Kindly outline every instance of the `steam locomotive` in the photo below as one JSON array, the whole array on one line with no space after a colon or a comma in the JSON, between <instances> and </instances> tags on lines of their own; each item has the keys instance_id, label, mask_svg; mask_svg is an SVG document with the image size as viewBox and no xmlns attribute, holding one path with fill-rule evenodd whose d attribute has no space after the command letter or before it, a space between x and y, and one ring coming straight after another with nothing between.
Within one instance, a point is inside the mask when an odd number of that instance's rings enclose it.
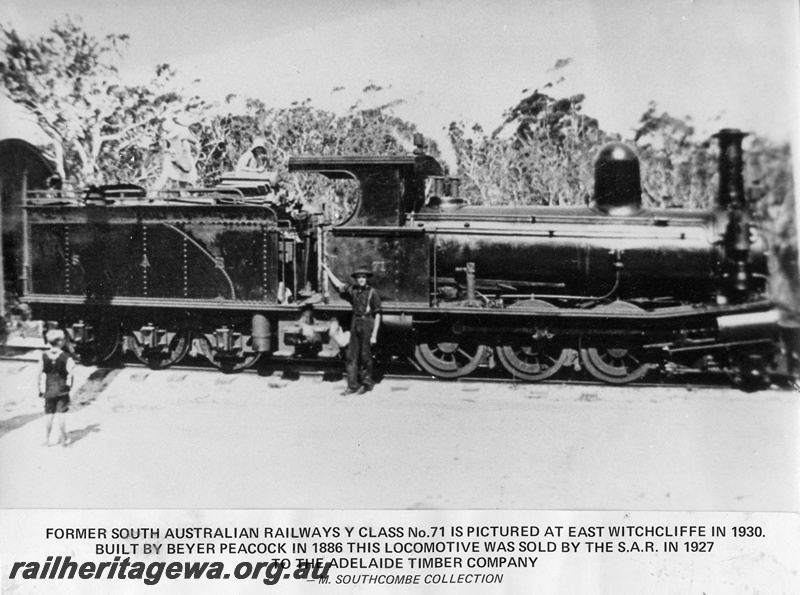
<instances>
[{"instance_id":1,"label":"steam locomotive","mask_svg":"<svg viewBox=\"0 0 800 595\"><path fill-rule=\"evenodd\" d=\"M748 219L743 180L742 132L725 128L720 132L719 189L714 210L643 209L638 158L630 148L617 142L603 148L596 159L594 198L584 207L469 207L458 194L459 179L445 176L441 165L418 145L413 154L398 156L304 156L290 158L289 171L352 181L359 188L358 204L348 219L333 226L318 215L287 210L275 197L272 180L231 178L214 188L150 195L137 186L109 186L75 194L32 193L25 207L23 295L39 317L61 325L85 363L101 363L123 348L153 368L169 367L192 350L225 371L241 370L264 358L337 357L341 349L341 328L349 326L350 308L329 286L321 264L325 263L342 279L358 266L369 265L385 310L379 341L387 357L410 358L418 367L439 378L459 378L483 367L502 367L515 378L534 382L553 377L564 369L583 370L596 379L617 385L632 382L655 370L719 368L743 385L764 381L775 357L779 312L764 296L767 268L765 254Z\"/></svg>"}]
</instances>

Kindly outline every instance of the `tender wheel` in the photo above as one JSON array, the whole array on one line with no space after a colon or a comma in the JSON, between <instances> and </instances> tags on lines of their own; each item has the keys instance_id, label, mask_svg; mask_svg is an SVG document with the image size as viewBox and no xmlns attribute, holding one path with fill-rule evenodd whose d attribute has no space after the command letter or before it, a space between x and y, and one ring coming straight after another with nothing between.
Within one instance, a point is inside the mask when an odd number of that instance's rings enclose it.
<instances>
[{"instance_id":1,"label":"tender wheel","mask_svg":"<svg viewBox=\"0 0 800 595\"><path fill-rule=\"evenodd\" d=\"M92 328L92 332L94 339L91 343L85 345L78 343L75 346L75 350L80 359L81 364L87 366L95 366L100 365L112 358L117 351L120 344L121 334L120 324L111 322L102 321L94 323L90 322L88 326Z\"/></svg>"},{"instance_id":2,"label":"tender wheel","mask_svg":"<svg viewBox=\"0 0 800 595\"><path fill-rule=\"evenodd\" d=\"M502 364L513 376L530 381L539 381L549 378L558 372L567 363L570 351L559 346L546 341L528 345L506 345L497 348L497 355Z\"/></svg>"},{"instance_id":3,"label":"tender wheel","mask_svg":"<svg viewBox=\"0 0 800 595\"><path fill-rule=\"evenodd\" d=\"M261 357L262 353L251 353L240 356L228 356L218 353L205 336L198 338L199 347L203 354L214 366L218 368L224 373L233 373L241 371L254 365Z\"/></svg>"},{"instance_id":4,"label":"tender wheel","mask_svg":"<svg viewBox=\"0 0 800 595\"><path fill-rule=\"evenodd\" d=\"M131 342L133 351L137 358L151 369L162 369L178 363L187 353L191 344L189 331L182 330L175 333L168 345L155 349L150 349L143 346L133 337Z\"/></svg>"},{"instance_id":5,"label":"tender wheel","mask_svg":"<svg viewBox=\"0 0 800 595\"><path fill-rule=\"evenodd\" d=\"M654 365L641 361L634 350L627 347L619 346L610 347L606 346L582 347L580 351L581 361L593 377L611 384L626 384L641 379Z\"/></svg>"},{"instance_id":6,"label":"tender wheel","mask_svg":"<svg viewBox=\"0 0 800 595\"><path fill-rule=\"evenodd\" d=\"M469 374L475 370L483 360L489 349L484 345L462 345L456 342L425 342L417 345L415 352L415 357L418 363L427 371L437 377L450 379L464 376Z\"/></svg>"}]
</instances>

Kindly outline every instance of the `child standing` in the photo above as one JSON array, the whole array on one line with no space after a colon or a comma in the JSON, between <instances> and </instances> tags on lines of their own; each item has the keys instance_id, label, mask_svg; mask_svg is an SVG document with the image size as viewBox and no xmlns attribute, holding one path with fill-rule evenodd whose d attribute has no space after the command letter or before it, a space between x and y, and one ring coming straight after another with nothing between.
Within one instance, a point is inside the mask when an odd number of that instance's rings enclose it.
<instances>
[{"instance_id":1,"label":"child standing","mask_svg":"<svg viewBox=\"0 0 800 595\"><path fill-rule=\"evenodd\" d=\"M40 397L44 398L45 404L45 414L48 415L46 427L46 438L45 445L49 444L53 422L57 421L59 432L58 444L65 446L69 444L67 436L64 414L68 411L70 400L70 392L73 382L73 375L75 364L71 356L63 350L64 340L64 332L59 330L51 330L46 333L46 340L49 345L49 349L43 353L40 361L38 379Z\"/></svg>"}]
</instances>

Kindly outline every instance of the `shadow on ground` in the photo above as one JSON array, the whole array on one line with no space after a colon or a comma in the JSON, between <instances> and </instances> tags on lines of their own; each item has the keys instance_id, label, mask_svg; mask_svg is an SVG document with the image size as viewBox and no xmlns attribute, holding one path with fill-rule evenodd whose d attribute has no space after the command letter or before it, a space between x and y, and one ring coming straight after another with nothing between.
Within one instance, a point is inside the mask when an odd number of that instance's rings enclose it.
<instances>
[{"instance_id":1,"label":"shadow on ground","mask_svg":"<svg viewBox=\"0 0 800 595\"><path fill-rule=\"evenodd\" d=\"M99 368L91 373L85 382L76 392L73 401L79 405L85 405L90 403L96 399L121 370L118 368Z\"/></svg>"},{"instance_id":2,"label":"shadow on ground","mask_svg":"<svg viewBox=\"0 0 800 595\"><path fill-rule=\"evenodd\" d=\"M90 434L100 432L100 424L91 424L80 430L72 430L67 432L69 443L70 445L86 437Z\"/></svg>"},{"instance_id":3,"label":"shadow on ground","mask_svg":"<svg viewBox=\"0 0 800 595\"><path fill-rule=\"evenodd\" d=\"M70 404L70 409L78 409L89 405L98 397L118 373L120 369L101 368L92 372L85 382L77 391ZM4 420L0 420L0 438L9 433L22 427L27 424L36 420L45 415L43 412L20 415ZM100 431L90 426L85 430L77 431L77 436L74 440L80 439L90 432ZM44 400L40 399L42 407L44 407ZM69 435L75 435L74 431Z\"/></svg>"},{"instance_id":4,"label":"shadow on ground","mask_svg":"<svg viewBox=\"0 0 800 595\"><path fill-rule=\"evenodd\" d=\"M21 427L43 416L44 412L34 413L23 415L19 415L6 420L0 420L0 438L8 433Z\"/></svg>"}]
</instances>

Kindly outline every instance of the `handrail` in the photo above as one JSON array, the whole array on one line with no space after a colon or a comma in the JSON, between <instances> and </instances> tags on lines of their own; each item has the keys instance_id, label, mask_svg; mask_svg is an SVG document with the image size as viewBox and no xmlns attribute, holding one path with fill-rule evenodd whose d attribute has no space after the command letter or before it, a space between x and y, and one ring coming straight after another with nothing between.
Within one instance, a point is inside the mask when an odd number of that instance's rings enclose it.
<instances>
[{"instance_id":1,"label":"handrail","mask_svg":"<svg viewBox=\"0 0 800 595\"><path fill-rule=\"evenodd\" d=\"M33 190L24 194L24 206L64 206L68 205L81 206L91 205L114 206L179 204L186 205L204 205L227 204L239 206L269 206L270 210L276 201L271 194L264 194L247 196L241 189L234 187L198 188L171 189L149 194L144 188L130 186L124 188L103 187L75 190Z\"/></svg>"}]
</instances>

